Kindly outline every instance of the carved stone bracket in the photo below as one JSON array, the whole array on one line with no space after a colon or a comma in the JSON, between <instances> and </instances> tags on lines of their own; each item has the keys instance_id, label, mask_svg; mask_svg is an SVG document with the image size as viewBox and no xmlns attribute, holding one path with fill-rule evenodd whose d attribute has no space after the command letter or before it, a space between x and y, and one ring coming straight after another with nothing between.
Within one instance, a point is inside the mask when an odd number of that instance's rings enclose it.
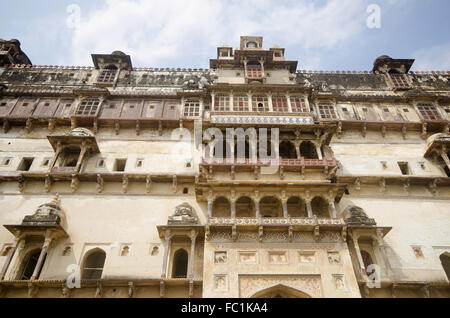
<instances>
[{"instance_id":1,"label":"carved stone bracket","mask_svg":"<svg viewBox=\"0 0 450 318\"><path fill-rule=\"evenodd\" d=\"M386 137L386 133L387 129L385 124L383 124L381 128L381 133L383 138Z\"/></svg>"},{"instance_id":2,"label":"carved stone bracket","mask_svg":"<svg viewBox=\"0 0 450 318\"><path fill-rule=\"evenodd\" d=\"M76 174L72 174L71 184L71 188L72 192L74 192L78 189L79 185L79 180Z\"/></svg>"},{"instance_id":3,"label":"carved stone bracket","mask_svg":"<svg viewBox=\"0 0 450 318\"><path fill-rule=\"evenodd\" d=\"M32 131L33 125L33 123L32 118L28 118L26 122L26 124L25 129L28 134Z\"/></svg>"},{"instance_id":4,"label":"carved stone bracket","mask_svg":"<svg viewBox=\"0 0 450 318\"><path fill-rule=\"evenodd\" d=\"M48 126L48 130L49 134L52 134L54 131L56 127L56 119L49 119Z\"/></svg>"},{"instance_id":5,"label":"carved stone bracket","mask_svg":"<svg viewBox=\"0 0 450 318\"><path fill-rule=\"evenodd\" d=\"M386 182L385 178L381 178L379 182L379 190L382 194L383 193L386 191Z\"/></svg>"},{"instance_id":6,"label":"carved stone bracket","mask_svg":"<svg viewBox=\"0 0 450 318\"><path fill-rule=\"evenodd\" d=\"M125 173L122 178L122 191L123 193L127 193L128 191L129 180L127 175Z\"/></svg>"},{"instance_id":7,"label":"carved stone bracket","mask_svg":"<svg viewBox=\"0 0 450 318\"><path fill-rule=\"evenodd\" d=\"M407 128L406 124L403 124L402 127L402 131L401 129L403 139L406 139L407 132Z\"/></svg>"},{"instance_id":8,"label":"carved stone bracket","mask_svg":"<svg viewBox=\"0 0 450 318\"><path fill-rule=\"evenodd\" d=\"M284 180L284 166L280 165L279 169L280 179L283 180Z\"/></svg>"},{"instance_id":9,"label":"carved stone bracket","mask_svg":"<svg viewBox=\"0 0 450 318\"><path fill-rule=\"evenodd\" d=\"M430 296L429 285L423 285L425 286L421 287L421 291L424 298L430 298Z\"/></svg>"},{"instance_id":10,"label":"carved stone bracket","mask_svg":"<svg viewBox=\"0 0 450 318\"><path fill-rule=\"evenodd\" d=\"M115 135L119 135L120 131L120 124L118 120L116 120L115 123L114 127Z\"/></svg>"},{"instance_id":11,"label":"carved stone bracket","mask_svg":"<svg viewBox=\"0 0 450 318\"><path fill-rule=\"evenodd\" d=\"M10 125L9 121L5 119L3 122L3 131L5 134L9 132L8 131L10 130Z\"/></svg>"},{"instance_id":12,"label":"carved stone bracket","mask_svg":"<svg viewBox=\"0 0 450 318\"><path fill-rule=\"evenodd\" d=\"M343 241L346 242L347 240L347 226L344 226L342 229L341 236Z\"/></svg>"},{"instance_id":13,"label":"carved stone bracket","mask_svg":"<svg viewBox=\"0 0 450 318\"><path fill-rule=\"evenodd\" d=\"M408 194L410 191L410 179L408 178L406 178L404 184L404 189Z\"/></svg>"},{"instance_id":14,"label":"carved stone bracket","mask_svg":"<svg viewBox=\"0 0 450 318\"><path fill-rule=\"evenodd\" d=\"M319 241L320 235L320 231L319 226L315 226L314 229L314 239L317 241Z\"/></svg>"},{"instance_id":15,"label":"carved stone bracket","mask_svg":"<svg viewBox=\"0 0 450 318\"><path fill-rule=\"evenodd\" d=\"M233 225L232 228L232 240L235 241L237 240L237 230L236 225Z\"/></svg>"},{"instance_id":16,"label":"carved stone bracket","mask_svg":"<svg viewBox=\"0 0 450 318\"><path fill-rule=\"evenodd\" d=\"M101 298L103 293L103 289L101 283L99 282L97 282L97 285L95 294L95 298Z\"/></svg>"},{"instance_id":17,"label":"carved stone bracket","mask_svg":"<svg viewBox=\"0 0 450 318\"><path fill-rule=\"evenodd\" d=\"M98 193L102 193L102 192L104 188L104 180L102 176L100 175L102 174L97 174L97 191Z\"/></svg>"},{"instance_id":18,"label":"carved stone bracket","mask_svg":"<svg viewBox=\"0 0 450 318\"><path fill-rule=\"evenodd\" d=\"M37 294L39 290L39 287L34 284L33 282L28 282L28 297L31 298L35 297Z\"/></svg>"},{"instance_id":19,"label":"carved stone bracket","mask_svg":"<svg viewBox=\"0 0 450 318\"><path fill-rule=\"evenodd\" d=\"M71 130L73 130L77 128L77 119L74 117L72 117L71 120Z\"/></svg>"},{"instance_id":20,"label":"carved stone bracket","mask_svg":"<svg viewBox=\"0 0 450 318\"><path fill-rule=\"evenodd\" d=\"M259 177L258 172L258 166L254 166L254 172L253 170L254 175L254 179L257 180L258 180Z\"/></svg>"},{"instance_id":21,"label":"carved stone bracket","mask_svg":"<svg viewBox=\"0 0 450 318\"><path fill-rule=\"evenodd\" d=\"M162 121L159 121L158 124L158 135L161 136L162 136L163 130L163 125Z\"/></svg>"},{"instance_id":22,"label":"carved stone bracket","mask_svg":"<svg viewBox=\"0 0 450 318\"><path fill-rule=\"evenodd\" d=\"M194 295L194 284L193 280L190 280L189 283L189 297L193 297Z\"/></svg>"},{"instance_id":23,"label":"carved stone bracket","mask_svg":"<svg viewBox=\"0 0 450 318\"><path fill-rule=\"evenodd\" d=\"M359 190L357 191L361 190L361 183L360 178L356 178L355 182L355 186L354 184L356 190Z\"/></svg>"},{"instance_id":24,"label":"carved stone bracket","mask_svg":"<svg viewBox=\"0 0 450 318\"><path fill-rule=\"evenodd\" d=\"M175 175L173 175L173 185L172 183L173 192L176 193L177 191L177 176Z\"/></svg>"},{"instance_id":25,"label":"carved stone bracket","mask_svg":"<svg viewBox=\"0 0 450 318\"><path fill-rule=\"evenodd\" d=\"M161 280L160 283L160 296L161 298L165 296L165 284L164 280Z\"/></svg>"},{"instance_id":26,"label":"carved stone bracket","mask_svg":"<svg viewBox=\"0 0 450 318\"><path fill-rule=\"evenodd\" d=\"M291 242L293 241L293 228L294 227L290 226L288 228L288 241Z\"/></svg>"},{"instance_id":27,"label":"carved stone bracket","mask_svg":"<svg viewBox=\"0 0 450 318\"><path fill-rule=\"evenodd\" d=\"M363 123L362 129L361 133L363 138L364 136L364 138L366 137L367 129L367 124L365 123Z\"/></svg>"},{"instance_id":28,"label":"carved stone bracket","mask_svg":"<svg viewBox=\"0 0 450 318\"><path fill-rule=\"evenodd\" d=\"M210 226L208 225L206 225L205 230L205 240L209 241L210 239Z\"/></svg>"},{"instance_id":29,"label":"carved stone bracket","mask_svg":"<svg viewBox=\"0 0 450 318\"><path fill-rule=\"evenodd\" d=\"M338 139L341 139L342 137L342 122L340 121L338 122L337 131L337 135Z\"/></svg>"},{"instance_id":30,"label":"carved stone bracket","mask_svg":"<svg viewBox=\"0 0 450 318\"><path fill-rule=\"evenodd\" d=\"M437 186L437 179L435 179L431 182L430 182L429 186L429 190L433 196L437 196L438 195Z\"/></svg>"},{"instance_id":31,"label":"carved stone bracket","mask_svg":"<svg viewBox=\"0 0 450 318\"><path fill-rule=\"evenodd\" d=\"M141 132L141 127L140 122L138 119L136 122L136 136L139 136Z\"/></svg>"},{"instance_id":32,"label":"carved stone bracket","mask_svg":"<svg viewBox=\"0 0 450 318\"><path fill-rule=\"evenodd\" d=\"M146 192L149 193L150 193L152 184L151 176L149 175L147 175L146 180Z\"/></svg>"},{"instance_id":33,"label":"carved stone bracket","mask_svg":"<svg viewBox=\"0 0 450 318\"><path fill-rule=\"evenodd\" d=\"M20 174L18 178L18 189L21 194L24 190L25 184L25 177L22 175L24 174Z\"/></svg>"},{"instance_id":34,"label":"carved stone bracket","mask_svg":"<svg viewBox=\"0 0 450 318\"><path fill-rule=\"evenodd\" d=\"M233 164L231 167L231 179L234 180L235 180L235 167Z\"/></svg>"},{"instance_id":35,"label":"carved stone bracket","mask_svg":"<svg viewBox=\"0 0 450 318\"><path fill-rule=\"evenodd\" d=\"M427 123L423 123L422 126L422 133L421 135L422 139L426 139L427 133Z\"/></svg>"},{"instance_id":36,"label":"carved stone bracket","mask_svg":"<svg viewBox=\"0 0 450 318\"><path fill-rule=\"evenodd\" d=\"M128 285L128 297L131 298L134 296L135 292L135 287L133 282L129 282Z\"/></svg>"},{"instance_id":37,"label":"carved stone bracket","mask_svg":"<svg viewBox=\"0 0 450 318\"><path fill-rule=\"evenodd\" d=\"M67 285L66 282L63 282L62 284L61 291L61 295L65 298L69 298L70 296L70 290Z\"/></svg>"},{"instance_id":38,"label":"carved stone bracket","mask_svg":"<svg viewBox=\"0 0 450 318\"><path fill-rule=\"evenodd\" d=\"M44 181L44 187L46 192L49 193L51 191L52 181L52 180L49 174L47 174Z\"/></svg>"}]
</instances>

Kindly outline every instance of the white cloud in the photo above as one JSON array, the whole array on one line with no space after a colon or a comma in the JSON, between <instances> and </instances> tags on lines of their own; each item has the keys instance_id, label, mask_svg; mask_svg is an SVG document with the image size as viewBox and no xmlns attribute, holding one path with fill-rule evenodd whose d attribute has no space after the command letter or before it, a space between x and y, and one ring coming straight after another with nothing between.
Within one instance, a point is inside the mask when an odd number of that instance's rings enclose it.
<instances>
[{"instance_id":1,"label":"white cloud","mask_svg":"<svg viewBox=\"0 0 450 318\"><path fill-rule=\"evenodd\" d=\"M446 45L437 46L427 49L421 49L415 52L412 56L415 58L415 62L413 66L413 70L424 71L433 71L431 70L440 71L446 71L450 70L450 44L444 44Z\"/></svg>"},{"instance_id":2,"label":"white cloud","mask_svg":"<svg viewBox=\"0 0 450 318\"><path fill-rule=\"evenodd\" d=\"M298 46L304 49L333 48L349 38L358 34L365 28L366 8L362 0L343 1L339 0L330 0L320 7L311 1L231 0L174 0L158 1L136 0L106 0L104 8L89 12L82 12L81 26L73 32L72 43L73 56L68 58L72 63L82 65L91 65L90 53L110 53L117 49L131 55L134 65L168 67L190 65L194 67L207 67L206 62L216 54L216 47L225 43L237 47L240 35L262 35L265 39L265 48L275 44L282 46Z\"/></svg>"}]
</instances>

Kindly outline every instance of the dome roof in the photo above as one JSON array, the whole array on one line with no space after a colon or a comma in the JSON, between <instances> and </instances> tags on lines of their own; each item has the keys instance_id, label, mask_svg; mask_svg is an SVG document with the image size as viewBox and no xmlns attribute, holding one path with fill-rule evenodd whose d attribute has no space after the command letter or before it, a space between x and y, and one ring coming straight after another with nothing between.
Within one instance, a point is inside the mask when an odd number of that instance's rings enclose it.
<instances>
[{"instance_id":1,"label":"dome roof","mask_svg":"<svg viewBox=\"0 0 450 318\"><path fill-rule=\"evenodd\" d=\"M125 56L127 55L121 51L115 51L111 53L111 55L120 56L124 57Z\"/></svg>"}]
</instances>

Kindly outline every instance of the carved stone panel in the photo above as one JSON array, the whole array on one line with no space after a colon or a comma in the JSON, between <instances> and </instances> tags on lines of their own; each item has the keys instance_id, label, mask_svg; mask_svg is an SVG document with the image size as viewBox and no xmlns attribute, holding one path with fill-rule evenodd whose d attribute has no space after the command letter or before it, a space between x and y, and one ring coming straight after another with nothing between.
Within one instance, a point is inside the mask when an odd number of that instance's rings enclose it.
<instances>
[{"instance_id":1,"label":"carved stone panel","mask_svg":"<svg viewBox=\"0 0 450 318\"><path fill-rule=\"evenodd\" d=\"M341 258L339 252L328 252L328 259L330 264L339 264L341 262Z\"/></svg>"},{"instance_id":2,"label":"carved stone panel","mask_svg":"<svg viewBox=\"0 0 450 318\"><path fill-rule=\"evenodd\" d=\"M227 252L225 251L216 251L214 254L214 263L217 264L223 264L227 263Z\"/></svg>"},{"instance_id":3,"label":"carved stone panel","mask_svg":"<svg viewBox=\"0 0 450 318\"><path fill-rule=\"evenodd\" d=\"M312 251L300 251L299 254L299 262L302 263L308 264L316 263L317 261L316 252Z\"/></svg>"},{"instance_id":4,"label":"carved stone panel","mask_svg":"<svg viewBox=\"0 0 450 318\"><path fill-rule=\"evenodd\" d=\"M239 257L239 263L250 264L255 264L257 263L257 259L256 252L240 252L238 253Z\"/></svg>"},{"instance_id":5,"label":"carved stone panel","mask_svg":"<svg viewBox=\"0 0 450 318\"><path fill-rule=\"evenodd\" d=\"M321 284L321 279L319 275L301 275L279 276L275 275L259 276L241 275L243 276L239 276L240 296L242 298L248 298L261 291L278 285L283 285L298 290L311 296L312 297L323 297L323 294Z\"/></svg>"}]
</instances>

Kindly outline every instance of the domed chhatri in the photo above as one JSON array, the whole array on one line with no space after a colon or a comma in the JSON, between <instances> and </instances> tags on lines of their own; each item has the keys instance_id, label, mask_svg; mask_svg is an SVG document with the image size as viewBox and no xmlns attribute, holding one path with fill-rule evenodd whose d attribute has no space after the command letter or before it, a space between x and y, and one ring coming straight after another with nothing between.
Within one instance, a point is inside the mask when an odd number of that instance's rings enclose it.
<instances>
[{"instance_id":1,"label":"domed chhatri","mask_svg":"<svg viewBox=\"0 0 450 318\"><path fill-rule=\"evenodd\" d=\"M116 50L118 51L114 51L110 54L116 56L120 56L125 57L126 55L124 52L120 51Z\"/></svg>"},{"instance_id":2,"label":"domed chhatri","mask_svg":"<svg viewBox=\"0 0 450 318\"><path fill-rule=\"evenodd\" d=\"M75 128L68 134L69 136L84 137L95 137L95 135L89 129L85 128Z\"/></svg>"}]
</instances>

